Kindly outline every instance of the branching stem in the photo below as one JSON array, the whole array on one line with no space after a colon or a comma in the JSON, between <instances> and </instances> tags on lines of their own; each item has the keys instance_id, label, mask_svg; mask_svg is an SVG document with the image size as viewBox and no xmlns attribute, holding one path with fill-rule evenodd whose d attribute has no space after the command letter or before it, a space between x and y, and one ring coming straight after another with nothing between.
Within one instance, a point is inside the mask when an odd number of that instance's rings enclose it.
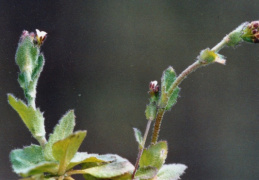
<instances>
[{"instance_id":1,"label":"branching stem","mask_svg":"<svg viewBox=\"0 0 259 180\"><path fill-rule=\"evenodd\" d=\"M170 87L168 91L169 98L173 92L187 76L193 72L197 69L208 64L201 63L199 59L185 69L176 79ZM159 134L161 124L165 110L164 108L159 108L158 106L158 110L154 127L152 135L152 139L151 143L154 144L157 142ZM217 45L212 48L212 51L217 52L218 52L223 48L225 47L228 41L228 35L222 39Z\"/></svg>"},{"instance_id":2,"label":"branching stem","mask_svg":"<svg viewBox=\"0 0 259 180\"><path fill-rule=\"evenodd\" d=\"M152 120L148 120L148 121L145 132L143 139L143 141L140 148L139 149L139 150L137 158L135 165L135 167L134 171L132 175L132 180L134 179L135 175L139 165L140 159L144 150L145 144L147 137L150 127Z\"/></svg>"}]
</instances>

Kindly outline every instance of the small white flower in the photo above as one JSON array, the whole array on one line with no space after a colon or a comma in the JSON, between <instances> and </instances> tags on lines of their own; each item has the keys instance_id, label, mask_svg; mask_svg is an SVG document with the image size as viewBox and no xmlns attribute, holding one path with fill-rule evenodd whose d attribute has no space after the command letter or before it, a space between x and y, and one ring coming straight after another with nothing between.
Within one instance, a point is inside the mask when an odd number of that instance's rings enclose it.
<instances>
[{"instance_id":1,"label":"small white flower","mask_svg":"<svg viewBox=\"0 0 259 180\"><path fill-rule=\"evenodd\" d=\"M155 93L159 91L159 89L158 82L156 81L151 81L149 85L150 91L150 92L154 92Z\"/></svg>"},{"instance_id":2,"label":"small white flower","mask_svg":"<svg viewBox=\"0 0 259 180\"><path fill-rule=\"evenodd\" d=\"M150 86L155 87L158 83L156 80L155 81L151 81L150 84Z\"/></svg>"},{"instance_id":3,"label":"small white flower","mask_svg":"<svg viewBox=\"0 0 259 180\"><path fill-rule=\"evenodd\" d=\"M41 45L46 38L47 33L45 31L41 31L37 29L36 30L36 38L39 45Z\"/></svg>"}]
</instances>

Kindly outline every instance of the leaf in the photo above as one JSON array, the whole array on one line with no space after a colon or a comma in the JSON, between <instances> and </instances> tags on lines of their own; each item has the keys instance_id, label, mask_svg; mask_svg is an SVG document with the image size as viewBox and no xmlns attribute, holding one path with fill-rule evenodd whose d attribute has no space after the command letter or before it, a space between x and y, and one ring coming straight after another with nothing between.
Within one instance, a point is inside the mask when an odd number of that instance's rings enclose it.
<instances>
[{"instance_id":1,"label":"leaf","mask_svg":"<svg viewBox=\"0 0 259 180\"><path fill-rule=\"evenodd\" d=\"M167 151L168 153L167 146L167 142L165 141L161 141L157 143L148 147L147 149L144 149L143 153L140 160L139 165L141 167L147 167L149 166L157 168L159 170L162 166L164 163L167 156Z\"/></svg>"},{"instance_id":2,"label":"leaf","mask_svg":"<svg viewBox=\"0 0 259 180\"><path fill-rule=\"evenodd\" d=\"M180 179L180 177L184 172L186 170L187 166L183 164L166 164L168 165L163 165L161 169L159 171L157 175L159 180L176 180Z\"/></svg>"},{"instance_id":3,"label":"leaf","mask_svg":"<svg viewBox=\"0 0 259 180\"><path fill-rule=\"evenodd\" d=\"M173 83L176 79L176 74L174 69L170 66L163 72L162 79L162 86L165 86L165 91L169 91L168 90Z\"/></svg>"},{"instance_id":4,"label":"leaf","mask_svg":"<svg viewBox=\"0 0 259 180\"><path fill-rule=\"evenodd\" d=\"M98 166L82 170L80 171L83 172L86 174L89 174L97 178L110 178L122 175L128 172L133 171L134 167L131 163L127 161L122 161L124 162L115 162L107 164L100 166Z\"/></svg>"},{"instance_id":5,"label":"leaf","mask_svg":"<svg viewBox=\"0 0 259 180\"><path fill-rule=\"evenodd\" d=\"M37 61L35 63L34 68L32 72L32 76L31 74L32 78L30 78L34 81L38 79L41 72L42 72L44 64L45 64L45 60L43 54L40 54L38 57Z\"/></svg>"},{"instance_id":6,"label":"leaf","mask_svg":"<svg viewBox=\"0 0 259 180\"><path fill-rule=\"evenodd\" d=\"M48 142L45 147L44 150L44 155L47 160L55 160L52 153L52 147L54 143L67 137L73 133L73 131L75 124L75 118L74 111L72 110L70 111L69 111L63 116L59 122L60 123L56 125L54 129L53 134L50 135Z\"/></svg>"},{"instance_id":7,"label":"leaf","mask_svg":"<svg viewBox=\"0 0 259 180\"><path fill-rule=\"evenodd\" d=\"M26 147L23 149L18 149L11 151L10 156L10 158L14 172L21 175L25 177L45 172L52 173L56 173L58 169L57 170L58 166L57 162L49 162L45 161L43 154L42 148L40 146L36 145L33 145Z\"/></svg>"},{"instance_id":8,"label":"leaf","mask_svg":"<svg viewBox=\"0 0 259 180\"><path fill-rule=\"evenodd\" d=\"M143 138L140 130L136 128L133 128L136 140L139 145L140 148L143 148Z\"/></svg>"},{"instance_id":9,"label":"leaf","mask_svg":"<svg viewBox=\"0 0 259 180\"><path fill-rule=\"evenodd\" d=\"M150 179L154 177L157 173L158 172L157 168L149 166L145 167L140 167L137 171L135 177L135 178L142 179Z\"/></svg>"},{"instance_id":10,"label":"leaf","mask_svg":"<svg viewBox=\"0 0 259 180\"><path fill-rule=\"evenodd\" d=\"M178 96L179 89L180 88L176 87L173 92L172 91L171 93L172 89L170 90L171 87L176 79L176 74L174 70L170 65L163 73L161 81L162 81L162 85L161 94L159 102L159 106L161 107L165 107L166 110L170 110L172 106L176 103L176 100Z\"/></svg>"},{"instance_id":11,"label":"leaf","mask_svg":"<svg viewBox=\"0 0 259 180\"><path fill-rule=\"evenodd\" d=\"M36 111L33 107L29 106L29 108L25 103L20 100L17 100L13 95L9 94L8 95L8 102L19 115L31 133L32 133L33 137L37 139L37 137L45 137L45 134L44 119L43 115L38 108Z\"/></svg>"},{"instance_id":12,"label":"leaf","mask_svg":"<svg viewBox=\"0 0 259 180\"><path fill-rule=\"evenodd\" d=\"M111 162L116 160L116 158L115 156L107 155L109 156L105 155L91 154L89 154L85 152L77 152L73 158L70 162L67 168L67 170L70 169L79 164L86 163L106 163Z\"/></svg>"},{"instance_id":13,"label":"leaf","mask_svg":"<svg viewBox=\"0 0 259 180\"><path fill-rule=\"evenodd\" d=\"M173 106L177 101L177 100L179 93L180 89L178 86L173 92L169 99L166 107L164 108L167 110L171 110L171 109Z\"/></svg>"},{"instance_id":14,"label":"leaf","mask_svg":"<svg viewBox=\"0 0 259 180\"><path fill-rule=\"evenodd\" d=\"M131 176L132 173L134 169L134 166L126 159L119 156L115 154L104 154L106 155L101 155L103 156L110 159L111 158L115 160L111 163L103 165L97 164L94 165L96 166L89 168L89 166L87 164L86 166L84 165L88 163L83 164L83 170L80 170L84 177L88 180L87 178L90 176L90 177L101 178L106 178L120 180L130 180L130 179L126 177Z\"/></svg>"},{"instance_id":15,"label":"leaf","mask_svg":"<svg viewBox=\"0 0 259 180\"><path fill-rule=\"evenodd\" d=\"M79 131L74 133L62 140L58 141L57 142L53 144L52 150L54 158L60 163L59 172L57 172L61 175L65 173L65 171L71 160L74 156L78 150L82 142L86 135L86 131Z\"/></svg>"}]
</instances>

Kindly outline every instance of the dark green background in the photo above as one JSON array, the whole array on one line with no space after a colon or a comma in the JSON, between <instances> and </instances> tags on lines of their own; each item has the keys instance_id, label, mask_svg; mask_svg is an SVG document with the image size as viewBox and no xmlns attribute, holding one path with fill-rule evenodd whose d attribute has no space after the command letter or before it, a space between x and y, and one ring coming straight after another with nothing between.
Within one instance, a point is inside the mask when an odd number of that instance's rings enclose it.
<instances>
[{"instance_id":1,"label":"dark green background","mask_svg":"<svg viewBox=\"0 0 259 180\"><path fill-rule=\"evenodd\" d=\"M8 157L11 149L20 148L35 142L22 122L12 108L7 103L6 93L12 93L23 99L23 93L17 82L18 68L15 64L14 57L19 37L23 29L33 31L37 28L48 32L48 37L42 48L46 59L45 67L39 82L38 88L37 105L45 114L47 131L49 134L62 115L69 109L74 109L77 116L76 130L88 129L88 134L80 150L92 153L115 153L127 158L134 164L137 153L137 145L135 141L132 128L136 127L144 131L146 124L144 113L145 107L148 102L148 85L151 80L159 80L164 69L172 65L178 74L187 66L193 62L201 50L208 47L212 47L228 33L243 22L259 19L259 0L218 1L192 0L152 1L122 0L104 1L80 1L0 0L0 128L0 179L19 179L12 171ZM203 180L259 180L259 111L258 90L259 44L243 44L236 49L226 48L220 52L227 57L227 66L216 64L200 69L183 82L177 105L165 115L159 139L167 140L169 144L169 151L166 163L184 163L189 167L182 179Z\"/></svg>"}]
</instances>

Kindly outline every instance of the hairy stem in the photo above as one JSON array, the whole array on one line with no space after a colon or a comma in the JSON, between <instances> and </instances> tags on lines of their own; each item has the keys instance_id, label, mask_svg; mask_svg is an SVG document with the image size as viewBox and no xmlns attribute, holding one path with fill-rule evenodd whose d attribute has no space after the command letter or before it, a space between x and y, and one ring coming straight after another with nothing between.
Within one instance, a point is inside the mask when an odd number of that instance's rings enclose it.
<instances>
[{"instance_id":1,"label":"hairy stem","mask_svg":"<svg viewBox=\"0 0 259 180\"><path fill-rule=\"evenodd\" d=\"M134 171L132 175L132 180L134 179L135 175L139 165L140 159L144 150L145 144L147 137L150 127L152 120L148 120L148 121L145 132L143 139L143 140L142 144L140 149L139 147L139 150L137 158L135 165L135 167Z\"/></svg>"},{"instance_id":2,"label":"hairy stem","mask_svg":"<svg viewBox=\"0 0 259 180\"><path fill-rule=\"evenodd\" d=\"M35 138L37 139L37 140L42 148L45 147L45 146L47 142L46 138L44 137L46 136L40 136Z\"/></svg>"},{"instance_id":3,"label":"hairy stem","mask_svg":"<svg viewBox=\"0 0 259 180\"><path fill-rule=\"evenodd\" d=\"M175 88L179 86L180 84L189 74L193 72L197 69L208 64L201 63L199 60L199 59L185 69L176 79L170 87L168 91L168 95L171 95L175 89ZM152 135L152 139L151 143L154 144L157 142L159 134L161 124L165 110L164 108L159 108L157 114L155 123ZM217 52L219 52L221 49L225 47L228 41L228 35L222 39L217 45L212 48L212 51Z\"/></svg>"},{"instance_id":4,"label":"hairy stem","mask_svg":"<svg viewBox=\"0 0 259 180\"><path fill-rule=\"evenodd\" d=\"M165 109L163 108L162 108L158 109L158 110L155 123L153 131L151 143L154 144L157 142L158 137L160 129L161 123L163 118L164 112L165 114Z\"/></svg>"}]
</instances>

